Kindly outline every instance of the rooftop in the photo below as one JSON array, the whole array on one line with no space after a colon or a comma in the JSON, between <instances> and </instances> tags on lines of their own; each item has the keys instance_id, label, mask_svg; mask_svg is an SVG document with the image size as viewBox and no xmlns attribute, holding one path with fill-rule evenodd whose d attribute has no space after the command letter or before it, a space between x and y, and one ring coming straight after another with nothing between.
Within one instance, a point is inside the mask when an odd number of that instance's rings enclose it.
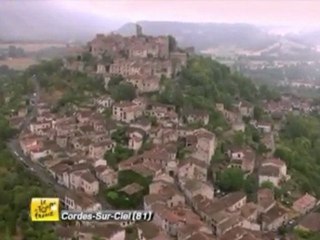
<instances>
[{"instance_id":1,"label":"rooftop","mask_svg":"<svg viewBox=\"0 0 320 240\"><path fill-rule=\"evenodd\" d=\"M267 224L271 224L274 221L280 217L281 217L286 214L287 214L287 211L283 208L278 205L276 205L273 207L263 215L262 220L263 222Z\"/></svg>"},{"instance_id":2,"label":"rooftop","mask_svg":"<svg viewBox=\"0 0 320 240\"><path fill-rule=\"evenodd\" d=\"M141 191L144 189L143 186L139 185L141 184L135 183L131 183L133 184L130 184L120 189L121 192L124 192L129 195L132 195Z\"/></svg>"},{"instance_id":3,"label":"rooftop","mask_svg":"<svg viewBox=\"0 0 320 240\"><path fill-rule=\"evenodd\" d=\"M320 213L316 212L312 212L304 217L303 218L299 224L298 226L309 230L315 232L316 232L320 231Z\"/></svg>"},{"instance_id":4,"label":"rooftop","mask_svg":"<svg viewBox=\"0 0 320 240\"><path fill-rule=\"evenodd\" d=\"M200 189L201 189L204 184L205 183L203 183L200 181L193 179L187 179L184 184L184 188L191 192L196 191Z\"/></svg>"},{"instance_id":5,"label":"rooftop","mask_svg":"<svg viewBox=\"0 0 320 240\"><path fill-rule=\"evenodd\" d=\"M311 204L316 203L317 199L311 195L307 193L293 203L293 206L297 208L303 208L307 207Z\"/></svg>"},{"instance_id":6,"label":"rooftop","mask_svg":"<svg viewBox=\"0 0 320 240\"><path fill-rule=\"evenodd\" d=\"M263 208L265 209L269 207L271 205L275 203L274 196L274 194L272 190L267 188L262 188L264 189L259 189L257 193L258 201L258 205Z\"/></svg>"},{"instance_id":7,"label":"rooftop","mask_svg":"<svg viewBox=\"0 0 320 240\"><path fill-rule=\"evenodd\" d=\"M96 204L98 204L97 203L94 198L91 197L81 192L81 193L69 190L69 191L66 192L65 197L69 197L67 198L74 200L75 204L79 206L83 209L89 208Z\"/></svg>"},{"instance_id":8,"label":"rooftop","mask_svg":"<svg viewBox=\"0 0 320 240\"><path fill-rule=\"evenodd\" d=\"M57 174L62 174L62 173L67 171L70 167L68 164L63 163L59 163L55 165L50 168L51 171Z\"/></svg>"},{"instance_id":9,"label":"rooftop","mask_svg":"<svg viewBox=\"0 0 320 240\"><path fill-rule=\"evenodd\" d=\"M137 225L137 226L142 232L143 236L147 239L151 239L157 237L160 231L159 227L154 224L150 222L142 222Z\"/></svg>"},{"instance_id":10,"label":"rooftop","mask_svg":"<svg viewBox=\"0 0 320 240\"><path fill-rule=\"evenodd\" d=\"M86 226L80 226L76 231L81 233L89 233L93 235L105 238L111 239L115 234L124 230L120 225L116 224L106 224L103 226L96 226L92 227Z\"/></svg>"},{"instance_id":11,"label":"rooftop","mask_svg":"<svg viewBox=\"0 0 320 240\"><path fill-rule=\"evenodd\" d=\"M81 178L87 182L93 184L91 183L97 182L96 178L94 176L91 172L87 171L89 172L86 172L82 174L81 173Z\"/></svg>"},{"instance_id":12,"label":"rooftop","mask_svg":"<svg viewBox=\"0 0 320 240\"><path fill-rule=\"evenodd\" d=\"M215 138L215 134L203 128L199 128L201 129L198 129L194 131L194 135L199 138L205 138L210 139Z\"/></svg>"},{"instance_id":13,"label":"rooftop","mask_svg":"<svg viewBox=\"0 0 320 240\"><path fill-rule=\"evenodd\" d=\"M250 202L246 204L241 208L241 213L242 217L247 218L251 216L256 212L258 207L255 203L251 202Z\"/></svg>"},{"instance_id":14,"label":"rooftop","mask_svg":"<svg viewBox=\"0 0 320 240\"><path fill-rule=\"evenodd\" d=\"M278 177L280 176L280 171L278 167L272 166L262 166L259 170L259 175L263 176L267 176Z\"/></svg>"},{"instance_id":15,"label":"rooftop","mask_svg":"<svg viewBox=\"0 0 320 240\"><path fill-rule=\"evenodd\" d=\"M145 177L154 176L154 171L153 171L149 168L146 166L142 164L135 164L137 165L133 165L131 168L132 171L136 172Z\"/></svg>"},{"instance_id":16,"label":"rooftop","mask_svg":"<svg viewBox=\"0 0 320 240\"><path fill-rule=\"evenodd\" d=\"M279 167L286 165L284 164L286 163L279 158L270 158L268 159L262 163L263 166L270 165L275 165Z\"/></svg>"}]
</instances>

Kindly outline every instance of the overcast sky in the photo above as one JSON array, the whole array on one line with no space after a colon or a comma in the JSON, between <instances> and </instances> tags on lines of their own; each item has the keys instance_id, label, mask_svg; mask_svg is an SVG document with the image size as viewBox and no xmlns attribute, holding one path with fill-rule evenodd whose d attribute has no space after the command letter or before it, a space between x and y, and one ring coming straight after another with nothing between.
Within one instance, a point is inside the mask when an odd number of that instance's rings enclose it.
<instances>
[{"instance_id":1,"label":"overcast sky","mask_svg":"<svg viewBox=\"0 0 320 240\"><path fill-rule=\"evenodd\" d=\"M193 22L202 22L251 23L267 25L288 25L294 27L320 27L320 0L302 0L298 1L286 0L53 0L59 7L75 9L82 11L91 11L96 14L118 19L123 19L132 21L145 20L157 20Z\"/></svg>"}]
</instances>

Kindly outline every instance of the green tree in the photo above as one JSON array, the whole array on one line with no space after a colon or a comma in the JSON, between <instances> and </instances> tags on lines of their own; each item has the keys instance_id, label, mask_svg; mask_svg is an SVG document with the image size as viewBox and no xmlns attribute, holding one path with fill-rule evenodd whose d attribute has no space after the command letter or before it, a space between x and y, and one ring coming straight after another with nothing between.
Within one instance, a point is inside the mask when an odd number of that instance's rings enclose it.
<instances>
[{"instance_id":1,"label":"green tree","mask_svg":"<svg viewBox=\"0 0 320 240\"><path fill-rule=\"evenodd\" d=\"M108 87L111 88L118 85L122 82L124 81L124 79L122 75L113 75L112 77L111 75L110 81L108 83Z\"/></svg>"},{"instance_id":2,"label":"green tree","mask_svg":"<svg viewBox=\"0 0 320 240\"><path fill-rule=\"evenodd\" d=\"M82 61L87 62L85 63L89 63L92 62L94 58L93 57L91 53L87 52L83 54L82 57Z\"/></svg>"},{"instance_id":3,"label":"green tree","mask_svg":"<svg viewBox=\"0 0 320 240\"><path fill-rule=\"evenodd\" d=\"M271 100L278 100L280 97L280 95L278 91L274 89L269 89L271 88L265 85L263 85L259 88L259 92L262 99Z\"/></svg>"},{"instance_id":4,"label":"green tree","mask_svg":"<svg viewBox=\"0 0 320 240\"><path fill-rule=\"evenodd\" d=\"M235 133L233 137L233 141L234 145L239 146L239 147L244 145L246 140L245 134L242 132L239 131Z\"/></svg>"},{"instance_id":5,"label":"green tree","mask_svg":"<svg viewBox=\"0 0 320 240\"><path fill-rule=\"evenodd\" d=\"M111 150L106 152L104 156L104 158L107 161L108 165L115 169L117 168L118 163L122 161L123 160L130 158L134 154L133 150L127 148L120 145L117 145L113 151Z\"/></svg>"},{"instance_id":6,"label":"green tree","mask_svg":"<svg viewBox=\"0 0 320 240\"><path fill-rule=\"evenodd\" d=\"M253 194L258 188L258 182L256 178L253 176L251 175L247 177L244 181L244 189L247 194Z\"/></svg>"},{"instance_id":7,"label":"green tree","mask_svg":"<svg viewBox=\"0 0 320 240\"><path fill-rule=\"evenodd\" d=\"M102 240L102 238L98 236L93 236L92 240Z\"/></svg>"},{"instance_id":8,"label":"green tree","mask_svg":"<svg viewBox=\"0 0 320 240\"><path fill-rule=\"evenodd\" d=\"M224 191L229 192L236 191L242 189L244 184L244 174L241 169L235 168L229 168L217 175L217 183L220 189Z\"/></svg>"},{"instance_id":9,"label":"green tree","mask_svg":"<svg viewBox=\"0 0 320 240\"><path fill-rule=\"evenodd\" d=\"M127 128L125 127L121 127L119 128L114 132L113 132L111 136L112 140L113 140L118 144L127 145L129 139L127 133Z\"/></svg>"},{"instance_id":10,"label":"green tree","mask_svg":"<svg viewBox=\"0 0 320 240\"><path fill-rule=\"evenodd\" d=\"M262 108L258 106L255 106L254 109L253 116L254 114L254 119L258 121L262 120L262 118L264 114L264 112Z\"/></svg>"},{"instance_id":11,"label":"green tree","mask_svg":"<svg viewBox=\"0 0 320 240\"><path fill-rule=\"evenodd\" d=\"M12 239L9 228L6 228L4 239L5 240L12 240Z\"/></svg>"},{"instance_id":12,"label":"green tree","mask_svg":"<svg viewBox=\"0 0 320 240\"><path fill-rule=\"evenodd\" d=\"M131 170L123 170L118 172L118 184L120 187L124 187L125 186L133 183L137 183L146 188L149 186L151 179L144 177L141 175Z\"/></svg>"},{"instance_id":13,"label":"green tree","mask_svg":"<svg viewBox=\"0 0 320 240\"><path fill-rule=\"evenodd\" d=\"M272 189L272 191L275 187L273 183L269 181L267 181L263 182L260 186L261 188L265 188Z\"/></svg>"},{"instance_id":14,"label":"green tree","mask_svg":"<svg viewBox=\"0 0 320 240\"><path fill-rule=\"evenodd\" d=\"M112 98L116 101L129 101L133 100L136 96L136 90L132 84L130 83L122 83L120 84L115 86L109 89Z\"/></svg>"}]
</instances>

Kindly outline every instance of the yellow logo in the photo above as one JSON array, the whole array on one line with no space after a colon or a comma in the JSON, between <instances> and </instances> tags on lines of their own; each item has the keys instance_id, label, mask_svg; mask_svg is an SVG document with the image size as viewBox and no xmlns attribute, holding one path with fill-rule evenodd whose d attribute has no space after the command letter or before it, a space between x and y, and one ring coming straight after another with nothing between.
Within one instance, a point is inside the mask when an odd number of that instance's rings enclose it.
<instances>
[{"instance_id":1,"label":"yellow logo","mask_svg":"<svg viewBox=\"0 0 320 240\"><path fill-rule=\"evenodd\" d=\"M34 221L59 221L59 198L32 198L30 206L30 212L31 220Z\"/></svg>"}]
</instances>

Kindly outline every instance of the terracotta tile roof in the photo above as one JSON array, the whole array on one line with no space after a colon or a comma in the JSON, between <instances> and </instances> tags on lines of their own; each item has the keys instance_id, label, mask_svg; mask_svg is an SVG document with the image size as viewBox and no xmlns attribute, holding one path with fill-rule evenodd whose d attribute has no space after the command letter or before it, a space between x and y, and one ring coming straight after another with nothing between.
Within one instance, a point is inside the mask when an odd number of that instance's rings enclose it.
<instances>
[{"instance_id":1,"label":"terracotta tile roof","mask_svg":"<svg viewBox=\"0 0 320 240\"><path fill-rule=\"evenodd\" d=\"M164 203L165 199L165 197L164 197L160 194L149 194L144 197L144 201L147 205L151 206L149 205L152 205L156 203Z\"/></svg>"},{"instance_id":2,"label":"terracotta tile roof","mask_svg":"<svg viewBox=\"0 0 320 240\"><path fill-rule=\"evenodd\" d=\"M131 168L132 171L136 172L145 177L154 176L155 172L151 170L152 169L148 168L149 167L142 164L135 164L137 165L133 165Z\"/></svg>"},{"instance_id":3,"label":"terracotta tile roof","mask_svg":"<svg viewBox=\"0 0 320 240\"><path fill-rule=\"evenodd\" d=\"M210 139L215 138L215 134L203 128L201 128L196 130L195 130L193 134L193 135L197 137Z\"/></svg>"},{"instance_id":4,"label":"terracotta tile roof","mask_svg":"<svg viewBox=\"0 0 320 240\"><path fill-rule=\"evenodd\" d=\"M293 207L299 209L303 209L308 207L313 204L316 204L317 200L315 197L307 193L293 203Z\"/></svg>"},{"instance_id":5,"label":"terracotta tile roof","mask_svg":"<svg viewBox=\"0 0 320 240\"><path fill-rule=\"evenodd\" d=\"M183 187L189 191L192 192L199 190L204 184L203 182L193 179L188 179L184 182L184 186Z\"/></svg>"},{"instance_id":6,"label":"terracotta tile roof","mask_svg":"<svg viewBox=\"0 0 320 240\"><path fill-rule=\"evenodd\" d=\"M102 165L98 165L100 166L95 167L95 172L100 173L102 173L107 170L111 168L106 167L108 166Z\"/></svg>"},{"instance_id":7,"label":"terracotta tile roof","mask_svg":"<svg viewBox=\"0 0 320 240\"><path fill-rule=\"evenodd\" d=\"M74 200L74 202L82 208L85 209L91 207L97 203L95 199L81 192L81 193L74 191L70 191L70 190L65 193L65 196L73 200Z\"/></svg>"},{"instance_id":8,"label":"terracotta tile roof","mask_svg":"<svg viewBox=\"0 0 320 240\"><path fill-rule=\"evenodd\" d=\"M63 174L63 173L68 171L70 168L71 167L67 164L63 163L59 163L55 165L50 168L50 172L51 171L57 174Z\"/></svg>"},{"instance_id":9,"label":"terracotta tile roof","mask_svg":"<svg viewBox=\"0 0 320 240\"><path fill-rule=\"evenodd\" d=\"M217 212L225 210L233 205L242 199L246 197L245 193L241 192L235 192L227 195L220 199L213 201L206 198L200 195L195 196L193 199L194 204L202 211L206 213L207 215L211 216Z\"/></svg>"},{"instance_id":10,"label":"terracotta tile roof","mask_svg":"<svg viewBox=\"0 0 320 240\"><path fill-rule=\"evenodd\" d=\"M124 192L129 195L132 195L141 191L144 189L143 186L139 185L141 184L135 183L131 183L133 184L130 184L120 189L121 192Z\"/></svg>"},{"instance_id":11,"label":"terracotta tile roof","mask_svg":"<svg viewBox=\"0 0 320 240\"><path fill-rule=\"evenodd\" d=\"M212 235L205 233L201 232L198 232L193 234L189 237L185 239L187 240L216 240L217 238Z\"/></svg>"},{"instance_id":12,"label":"terracotta tile roof","mask_svg":"<svg viewBox=\"0 0 320 240\"><path fill-rule=\"evenodd\" d=\"M278 167L270 166L264 166L259 169L259 175L262 176L267 176L280 177L280 171Z\"/></svg>"},{"instance_id":13,"label":"terracotta tile roof","mask_svg":"<svg viewBox=\"0 0 320 240\"><path fill-rule=\"evenodd\" d=\"M179 167L181 167L185 165L196 165L198 167L205 169L207 169L207 164L204 162L192 157L190 157L186 159L179 164Z\"/></svg>"},{"instance_id":14,"label":"terracotta tile roof","mask_svg":"<svg viewBox=\"0 0 320 240\"><path fill-rule=\"evenodd\" d=\"M160 230L158 226L150 222L140 222L142 223L138 223L137 226L142 232L143 236L147 239L152 239L158 236L160 232Z\"/></svg>"},{"instance_id":15,"label":"terracotta tile roof","mask_svg":"<svg viewBox=\"0 0 320 240\"><path fill-rule=\"evenodd\" d=\"M201 221L200 220L200 219L191 209L183 207L179 207L169 208L166 206L161 204L155 203L155 204L151 206L156 215L157 213L162 219L166 219L169 223L174 224L178 224L176 223L182 222L185 224L197 222Z\"/></svg>"},{"instance_id":16,"label":"terracotta tile roof","mask_svg":"<svg viewBox=\"0 0 320 240\"><path fill-rule=\"evenodd\" d=\"M217 213L213 214L212 218L214 221L215 222L219 224L220 223L230 218L230 214L223 210L224 211L215 212Z\"/></svg>"},{"instance_id":17,"label":"terracotta tile roof","mask_svg":"<svg viewBox=\"0 0 320 240\"><path fill-rule=\"evenodd\" d=\"M137 156L133 156L129 158L126 160L120 162L118 166L120 167L118 168L123 168L130 167L130 166L138 163L142 163L142 159L143 160L141 155Z\"/></svg>"},{"instance_id":18,"label":"terracotta tile roof","mask_svg":"<svg viewBox=\"0 0 320 240\"><path fill-rule=\"evenodd\" d=\"M258 200L261 199L269 199L274 200L274 194L272 190L268 188L262 188L257 191Z\"/></svg>"},{"instance_id":19,"label":"terracotta tile roof","mask_svg":"<svg viewBox=\"0 0 320 240\"><path fill-rule=\"evenodd\" d=\"M240 192L236 192L230 193L222 198L221 197L221 201L223 201L227 207L234 205L236 203L247 196L246 195L244 192L238 191Z\"/></svg>"},{"instance_id":20,"label":"terracotta tile roof","mask_svg":"<svg viewBox=\"0 0 320 240\"><path fill-rule=\"evenodd\" d=\"M107 139L101 142L96 142L91 145L94 147L98 147L96 148L101 147L107 147L107 146L115 143L110 139Z\"/></svg>"},{"instance_id":21,"label":"terracotta tile roof","mask_svg":"<svg viewBox=\"0 0 320 240\"><path fill-rule=\"evenodd\" d=\"M275 165L277 165L275 166L281 167L285 165L286 165L284 161L283 161L279 158L270 158L268 159L262 163L263 166L268 165L272 165L270 164Z\"/></svg>"},{"instance_id":22,"label":"terracotta tile roof","mask_svg":"<svg viewBox=\"0 0 320 240\"><path fill-rule=\"evenodd\" d=\"M280 217L281 217L286 214L287 214L287 211L283 208L278 205L276 205L273 207L262 216L262 221L267 224L269 224L271 223Z\"/></svg>"},{"instance_id":23,"label":"terracotta tile roof","mask_svg":"<svg viewBox=\"0 0 320 240\"><path fill-rule=\"evenodd\" d=\"M76 231L80 233L88 233L97 236L111 239L115 234L125 230L118 224L107 224L103 226L96 226L92 227L86 226L80 226Z\"/></svg>"},{"instance_id":24,"label":"terracotta tile roof","mask_svg":"<svg viewBox=\"0 0 320 240\"><path fill-rule=\"evenodd\" d=\"M320 213L316 212L314 212L305 216L301 221L298 226L310 230L308 231L319 232L320 230Z\"/></svg>"},{"instance_id":25,"label":"terracotta tile roof","mask_svg":"<svg viewBox=\"0 0 320 240\"><path fill-rule=\"evenodd\" d=\"M251 202L250 202L246 204L241 208L241 213L242 217L247 218L251 216L256 212L257 212L258 207L255 203Z\"/></svg>"},{"instance_id":26,"label":"terracotta tile roof","mask_svg":"<svg viewBox=\"0 0 320 240\"><path fill-rule=\"evenodd\" d=\"M93 174L88 171L89 172L86 172L82 174L81 173L81 178L87 182L93 184L91 183L97 182L97 180L94 176Z\"/></svg>"},{"instance_id":27,"label":"terracotta tile roof","mask_svg":"<svg viewBox=\"0 0 320 240\"><path fill-rule=\"evenodd\" d=\"M232 215L234 216L231 216L225 221L220 224L219 225L220 230L223 232L224 232L230 228L238 224L242 221L242 218L241 217L237 215Z\"/></svg>"}]
</instances>

